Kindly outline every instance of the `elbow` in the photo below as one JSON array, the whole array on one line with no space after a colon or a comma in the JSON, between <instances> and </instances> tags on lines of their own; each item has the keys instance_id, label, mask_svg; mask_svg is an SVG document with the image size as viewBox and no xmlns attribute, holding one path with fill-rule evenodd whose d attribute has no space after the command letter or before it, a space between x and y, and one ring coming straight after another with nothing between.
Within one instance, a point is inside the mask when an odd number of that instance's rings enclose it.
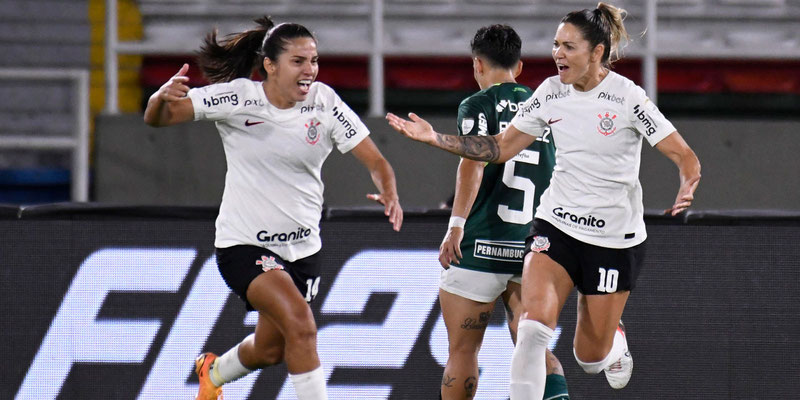
<instances>
[{"instance_id":1,"label":"elbow","mask_svg":"<svg viewBox=\"0 0 800 400\"><path fill-rule=\"evenodd\" d=\"M143 119L144 123L148 125L148 126L155 127L161 126L160 123L157 113L148 106L145 110L144 112Z\"/></svg>"},{"instance_id":2,"label":"elbow","mask_svg":"<svg viewBox=\"0 0 800 400\"><path fill-rule=\"evenodd\" d=\"M504 154L500 154L496 159L490 161L491 163L498 164L503 164L510 160L512 158L511 155Z\"/></svg>"},{"instance_id":3,"label":"elbow","mask_svg":"<svg viewBox=\"0 0 800 400\"><path fill-rule=\"evenodd\" d=\"M163 127L169 125L169 124L164 121L163 118L159 118L157 115L155 116L146 112L145 113L143 119L145 123L149 126L154 127Z\"/></svg>"}]
</instances>

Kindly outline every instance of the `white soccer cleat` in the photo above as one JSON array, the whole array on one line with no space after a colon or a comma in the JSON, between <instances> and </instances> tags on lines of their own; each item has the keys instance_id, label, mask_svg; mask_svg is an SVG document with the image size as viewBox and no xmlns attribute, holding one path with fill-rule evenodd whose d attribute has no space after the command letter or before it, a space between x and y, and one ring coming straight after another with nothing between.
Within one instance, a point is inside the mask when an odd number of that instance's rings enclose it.
<instances>
[{"instance_id":1,"label":"white soccer cleat","mask_svg":"<svg viewBox=\"0 0 800 400\"><path fill-rule=\"evenodd\" d=\"M624 352L621 358L604 369L605 376L610 386L614 389L622 389L627 385L632 375L633 365L633 360L628 347L626 337L624 324L620 320L617 331L620 332L624 341Z\"/></svg>"}]
</instances>

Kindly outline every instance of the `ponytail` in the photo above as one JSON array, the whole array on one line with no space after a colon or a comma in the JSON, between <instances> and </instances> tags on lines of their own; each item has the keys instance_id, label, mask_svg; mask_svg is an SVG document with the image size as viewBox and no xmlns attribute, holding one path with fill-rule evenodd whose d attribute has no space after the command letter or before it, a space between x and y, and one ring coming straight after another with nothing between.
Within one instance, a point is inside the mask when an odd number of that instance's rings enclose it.
<instances>
[{"instance_id":1,"label":"ponytail","mask_svg":"<svg viewBox=\"0 0 800 400\"><path fill-rule=\"evenodd\" d=\"M600 2L597 7L603 17L605 24L608 28L610 45L603 63L610 67L614 62L622 58L622 50L630 39L623 22L627 15L627 11L606 3Z\"/></svg>"},{"instance_id":2,"label":"ponytail","mask_svg":"<svg viewBox=\"0 0 800 400\"><path fill-rule=\"evenodd\" d=\"M625 10L606 3L600 2L595 10L587 9L571 12L562 19L561 23L569 23L577 27L582 33L584 38L589 42L592 49L601 44L605 45L601 62L605 67L610 68L614 62L622 58L622 50L630 38L624 26L623 21L627 14Z\"/></svg>"},{"instance_id":3,"label":"ponytail","mask_svg":"<svg viewBox=\"0 0 800 400\"><path fill-rule=\"evenodd\" d=\"M263 61L265 57L277 62L278 57L285 49L285 45L289 40L300 37L309 37L316 40L311 32L301 25L290 23L275 24L270 17L264 16L255 20L257 27L243 32L228 35L223 40L218 42L217 37L218 33L216 29L209 33L204 40L197 57L198 64L204 75L210 83L228 82L238 78L249 78L252 74L254 69L258 68L263 77L267 79L267 74L263 67Z\"/></svg>"},{"instance_id":4,"label":"ponytail","mask_svg":"<svg viewBox=\"0 0 800 400\"><path fill-rule=\"evenodd\" d=\"M258 24L256 28L242 32L228 35L219 43L217 39L218 32L216 28L206 36L197 57L199 67L208 81L212 83L227 82L243 77L250 78L257 62L262 60L257 56L265 35L274 24L269 17L265 16L254 21Z\"/></svg>"}]
</instances>

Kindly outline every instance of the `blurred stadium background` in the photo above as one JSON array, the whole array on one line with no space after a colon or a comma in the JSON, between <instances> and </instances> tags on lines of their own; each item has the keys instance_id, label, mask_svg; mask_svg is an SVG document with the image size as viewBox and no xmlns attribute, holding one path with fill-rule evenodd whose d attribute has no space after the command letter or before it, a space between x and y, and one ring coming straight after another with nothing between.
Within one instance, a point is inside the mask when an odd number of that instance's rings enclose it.
<instances>
[{"instance_id":1,"label":"blurred stadium background","mask_svg":"<svg viewBox=\"0 0 800 400\"><path fill-rule=\"evenodd\" d=\"M383 151L396 168L405 207L434 208L453 191L455 158L394 136L380 118L385 110L402 113L411 110L433 119L441 130L453 131L457 102L476 90L469 61L469 40L479 26L500 22L511 24L522 35L525 67L521 81L533 87L554 72L549 53L557 21L568 11L595 5L593 1L495 0L208 0L3 0L0 34L0 67L30 74L40 69L65 69L89 72L89 200L130 204L217 205L225 166L213 129L205 127L175 128L175 133L153 132L141 123L141 110L148 96L186 61L191 62L202 37L214 26L224 34L249 27L254 17L267 13L279 21L294 21L308 25L319 36L321 59L320 80L332 85L367 121ZM630 44L616 70L646 87L702 158L705 176L695 206L708 209L796 209L800 201L800 143L796 136L800 111L800 0L660 0L615 2L630 12L627 22L630 33L651 32ZM0 134L0 203L37 203L69 200L71 156L55 138L74 135L81 97L73 89L75 78L20 79L6 73L0 81L0 115L5 122ZM325 171L326 199L331 207L366 205L360 194L370 187L348 158L333 153ZM646 208L663 208L671 201L678 183L670 163L648 149L643 152L642 178ZM24 149L18 137L48 139L63 150L48 151ZM205 83L196 68L189 71L194 86ZM658 3L650 27L646 26L650 3ZM105 15L116 7L117 25ZM378 19L373 14L373 3L380 5ZM109 80L118 82L109 92Z\"/></svg>"},{"instance_id":2,"label":"blurred stadium background","mask_svg":"<svg viewBox=\"0 0 800 400\"><path fill-rule=\"evenodd\" d=\"M323 170L328 212L322 228L349 232L326 243L335 250L326 280L338 282L349 261L375 249L416 251L406 268L435 267L427 252L435 250L447 215L438 206L453 193L458 158L407 140L388 129L382 113L414 111L430 119L440 131L454 132L456 108L461 99L477 90L469 58L469 40L479 26L506 22L522 35L524 70L520 81L532 87L554 72L549 50L558 21L568 11L596 6L596 1L575 0L0 0L0 205L0 220L3 304L15 312L0 325L0 340L21 370L4 376L0 398L167 398L192 386L188 367L179 371L180 391L152 391L150 374L171 369L158 352L170 347L181 307L190 304L192 284L200 282L210 251L214 211L220 198L226 165L214 125L199 123L156 130L143 125L141 112L148 97L185 62L190 63L203 35L216 26L223 34L247 28L261 14L306 25L319 36L320 80L332 86L365 119L377 144L395 168L402 203L412 214L410 228L399 236L389 234L372 208L363 195L372 190L367 174L351 156L332 153ZM679 184L673 164L644 145L641 174L648 220L657 244L649 269L675 273L645 275L643 286L656 294L635 299L630 312L644 362L637 372L658 371L625 393L593 392L604 383L576 371L567 340L557 348L577 398L791 398L800 390L798 295L792 284L800 280L796 242L800 204L800 0L611 0L630 12L626 24L630 33L649 32L630 44L615 69L645 87L699 155L704 171L693 213L676 220L659 218L654 211L670 206ZM130 246L172 251L163 265L177 268L174 287L152 288L143 276L98 297L97 320L156 319L164 322L137 357L108 349L109 358L63 358L61 375L44 391L23 392L26 383L35 389L49 372L36 366L37 350L72 343L47 341L60 318L93 327L68 311L91 307L68 295L97 250L115 262L140 255ZM442 357L441 331L437 329L438 304L405 304L411 324L423 324L407 350L375 362L340 368L332 376L344 398L434 398ZM367 325L381 323L406 289L425 297L435 290L435 276L426 283L397 290L377 286L360 305L344 313L328 303L330 286L322 289L315 310L322 330L367 319ZM235 394L268 393L277 399L286 371L278 370L242 384ZM210 322L206 345L220 352L250 330L246 319L243 328L227 329ZM228 323L243 316L234 299L220 306L219 317ZM368 268L386 268L396 253L370 259ZM482 383L478 398L493 398L487 390L506 385L502 379L494 386ZM191 85L205 84L195 67L190 70ZM195 258L175 254L177 248L196 248ZM30 294L51 299L32 309ZM565 309L567 339L574 312ZM108 345L125 343L125 336L111 336ZM113 246L113 257L101 251Z\"/></svg>"}]
</instances>

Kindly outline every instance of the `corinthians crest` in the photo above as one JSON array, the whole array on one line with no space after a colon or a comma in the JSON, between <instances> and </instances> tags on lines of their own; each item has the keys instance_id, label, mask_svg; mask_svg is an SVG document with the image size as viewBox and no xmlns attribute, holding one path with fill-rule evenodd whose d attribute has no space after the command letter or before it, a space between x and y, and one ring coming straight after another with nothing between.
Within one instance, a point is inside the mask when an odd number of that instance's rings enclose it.
<instances>
[{"instance_id":1,"label":"corinthians crest","mask_svg":"<svg viewBox=\"0 0 800 400\"><path fill-rule=\"evenodd\" d=\"M317 143L320 137L320 135L317 127L321 124L316 118L312 118L309 122L304 125L307 129L307 133L306 140L309 144L313 145Z\"/></svg>"},{"instance_id":2,"label":"corinthians crest","mask_svg":"<svg viewBox=\"0 0 800 400\"><path fill-rule=\"evenodd\" d=\"M616 127L614 125L614 120L618 116L615 114L610 114L609 112L605 112L605 114L599 114L597 115L600 121L597 127L598 132L604 136L608 136L612 134L616 131Z\"/></svg>"}]
</instances>

